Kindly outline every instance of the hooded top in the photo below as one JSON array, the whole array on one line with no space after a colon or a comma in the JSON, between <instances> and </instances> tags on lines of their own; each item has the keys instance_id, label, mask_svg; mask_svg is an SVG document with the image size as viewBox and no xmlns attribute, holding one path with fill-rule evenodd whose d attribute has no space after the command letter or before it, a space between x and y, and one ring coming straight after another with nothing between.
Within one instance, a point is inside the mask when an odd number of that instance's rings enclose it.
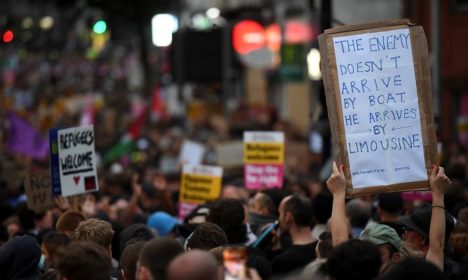
<instances>
[{"instance_id":1,"label":"hooded top","mask_svg":"<svg viewBox=\"0 0 468 280\"><path fill-rule=\"evenodd\" d=\"M40 278L40 273L38 268L38 264L41 256L41 251L38 242L34 237L27 235L17 236L12 239L0 247L0 279L10 280L8 279L25 280L35 280Z\"/></svg>"}]
</instances>

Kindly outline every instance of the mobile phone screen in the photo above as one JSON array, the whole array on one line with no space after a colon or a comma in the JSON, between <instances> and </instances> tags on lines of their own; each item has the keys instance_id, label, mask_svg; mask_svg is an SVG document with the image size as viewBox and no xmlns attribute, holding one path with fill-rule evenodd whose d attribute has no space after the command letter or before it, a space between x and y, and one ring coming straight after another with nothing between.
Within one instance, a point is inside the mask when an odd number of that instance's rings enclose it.
<instances>
[{"instance_id":1,"label":"mobile phone screen","mask_svg":"<svg viewBox=\"0 0 468 280\"><path fill-rule=\"evenodd\" d=\"M223 251L224 273L224 280L239 280L246 279L247 270L246 266L247 260L247 248L244 246L228 246Z\"/></svg>"},{"instance_id":2,"label":"mobile phone screen","mask_svg":"<svg viewBox=\"0 0 468 280\"><path fill-rule=\"evenodd\" d=\"M278 221L275 221L275 222L268 226L257 239L252 245L253 248L257 248L266 238L272 231L276 229L278 225Z\"/></svg>"}]
</instances>

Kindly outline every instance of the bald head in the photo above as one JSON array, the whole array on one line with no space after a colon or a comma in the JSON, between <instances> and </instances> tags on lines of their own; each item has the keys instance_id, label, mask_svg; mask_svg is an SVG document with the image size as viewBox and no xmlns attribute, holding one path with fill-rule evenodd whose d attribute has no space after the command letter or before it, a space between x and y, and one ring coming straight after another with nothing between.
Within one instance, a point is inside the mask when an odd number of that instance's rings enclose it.
<instances>
[{"instance_id":1,"label":"bald head","mask_svg":"<svg viewBox=\"0 0 468 280\"><path fill-rule=\"evenodd\" d=\"M168 271L168 280L221 280L220 271L218 263L213 255L207 252L198 250L191 250L177 257L170 263Z\"/></svg>"},{"instance_id":2,"label":"bald head","mask_svg":"<svg viewBox=\"0 0 468 280\"><path fill-rule=\"evenodd\" d=\"M253 198L251 202L250 209L251 211L261 215L265 215L274 216L276 215L276 208L273 200L267 194L260 192L258 192Z\"/></svg>"}]
</instances>

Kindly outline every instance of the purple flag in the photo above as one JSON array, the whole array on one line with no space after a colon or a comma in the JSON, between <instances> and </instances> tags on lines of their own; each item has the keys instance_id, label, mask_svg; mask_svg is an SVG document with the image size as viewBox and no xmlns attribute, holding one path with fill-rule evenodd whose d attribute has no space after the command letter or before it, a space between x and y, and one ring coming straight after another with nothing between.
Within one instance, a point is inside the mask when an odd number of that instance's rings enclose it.
<instances>
[{"instance_id":1,"label":"purple flag","mask_svg":"<svg viewBox=\"0 0 468 280\"><path fill-rule=\"evenodd\" d=\"M45 159L48 153L49 147L47 138L40 134L40 132L30 124L13 112L9 112L8 114L10 125L9 131L8 133L7 150L12 153L16 153L30 156L35 159Z\"/></svg>"}]
</instances>

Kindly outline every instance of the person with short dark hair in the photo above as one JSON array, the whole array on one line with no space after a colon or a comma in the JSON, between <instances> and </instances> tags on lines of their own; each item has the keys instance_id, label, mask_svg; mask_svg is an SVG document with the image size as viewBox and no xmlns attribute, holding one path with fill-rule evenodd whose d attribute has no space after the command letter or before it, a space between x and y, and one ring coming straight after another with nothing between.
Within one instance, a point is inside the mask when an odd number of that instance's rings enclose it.
<instances>
[{"instance_id":1,"label":"person with short dark hair","mask_svg":"<svg viewBox=\"0 0 468 280\"><path fill-rule=\"evenodd\" d=\"M444 279L443 273L433 264L422 259L413 258L409 258L398 263L383 276L380 280L439 280Z\"/></svg>"},{"instance_id":2,"label":"person with short dark hair","mask_svg":"<svg viewBox=\"0 0 468 280\"><path fill-rule=\"evenodd\" d=\"M58 264L58 269L63 279L70 280L109 280L111 276L111 272L112 268L111 259L105 249L101 246L96 246L96 242L86 241L76 241L69 244Z\"/></svg>"},{"instance_id":3,"label":"person with short dark hair","mask_svg":"<svg viewBox=\"0 0 468 280\"><path fill-rule=\"evenodd\" d=\"M277 212L276 207L272 198L263 192L257 192L253 198L252 197L249 204L248 219L249 223L254 233L258 233L259 229L263 226L270 223L274 222L277 218Z\"/></svg>"},{"instance_id":4,"label":"person with short dark hair","mask_svg":"<svg viewBox=\"0 0 468 280\"><path fill-rule=\"evenodd\" d=\"M168 264L176 257L184 252L182 245L178 241L168 238L156 238L147 242L143 248L139 256L136 275L137 280L153 280L166 279Z\"/></svg>"},{"instance_id":5,"label":"person with short dark hair","mask_svg":"<svg viewBox=\"0 0 468 280\"><path fill-rule=\"evenodd\" d=\"M215 201L210 208L210 212L207 218L207 221L216 224L222 228L226 234L229 244L244 244L247 240L247 231L246 227L244 223L245 216L244 215L244 209L240 201L236 199L226 198Z\"/></svg>"},{"instance_id":6,"label":"person with short dark hair","mask_svg":"<svg viewBox=\"0 0 468 280\"><path fill-rule=\"evenodd\" d=\"M119 235L119 251L122 253L125 247L127 242L131 240L137 240L148 241L155 237L154 233L150 228L145 225L141 223L136 223L138 224L133 224L123 230Z\"/></svg>"},{"instance_id":7,"label":"person with short dark hair","mask_svg":"<svg viewBox=\"0 0 468 280\"><path fill-rule=\"evenodd\" d=\"M378 247L370 242L357 239L352 239L339 245L332 253L327 262L328 264L328 273L332 280L370 280L374 279L378 276L381 264L381 256Z\"/></svg>"},{"instance_id":8,"label":"person with short dark hair","mask_svg":"<svg viewBox=\"0 0 468 280\"><path fill-rule=\"evenodd\" d=\"M5 241L5 242L13 238L14 236L23 234L23 230L20 222L17 216L12 216L8 218L3 222L4 229L6 230L7 235ZM0 225L0 228L2 228L2 225ZM1 242L0 240L0 244L1 246Z\"/></svg>"},{"instance_id":9,"label":"person with short dark hair","mask_svg":"<svg viewBox=\"0 0 468 280\"><path fill-rule=\"evenodd\" d=\"M69 237L65 234L52 231L45 235L41 247L41 249L44 255L44 264L47 269L52 268L56 268L58 261L60 257L61 253L71 241Z\"/></svg>"},{"instance_id":10,"label":"person with short dark hair","mask_svg":"<svg viewBox=\"0 0 468 280\"><path fill-rule=\"evenodd\" d=\"M33 210L29 209L26 203L20 203L16 210L23 229L24 233L32 235L36 237L36 239L40 231L52 229L53 225L53 218L52 213L50 210L43 212L37 212ZM42 241L38 239L40 243Z\"/></svg>"},{"instance_id":11,"label":"person with short dark hair","mask_svg":"<svg viewBox=\"0 0 468 280\"><path fill-rule=\"evenodd\" d=\"M313 218L313 208L310 200L304 196L296 195L291 195L283 199L279 208L279 224L281 233L287 233L291 236L292 244L289 248L285 248L283 252L272 259L272 264L273 274L278 276L288 274L292 272L299 272L300 269L315 259L315 249L317 242L313 239L311 229Z\"/></svg>"},{"instance_id":12,"label":"person with short dark hair","mask_svg":"<svg viewBox=\"0 0 468 280\"><path fill-rule=\"evenodd\" d=\"M120 261L122 280L134 280L136 274L137 264L139 256L143 248L147 241L135 239L128 241L121 255Z\"/></svg>"},{"instance_id":13,"label":"person with short dark hair","mask_svg":"<svg viewBox=\"0 0 468 280\"><path fill-rule=\"evenodd\" d=\"M198 225L194 232L187 238L186 243L186 249L189 250L195 249L204 250L209 250L214 248L220 246L226 245L228 242L227 237L225 233L222 228L215 224L209 222L205 222Z\"/></svg>"},{"instance_id":14,"label":"person with short dark hair","mask_svg":"<svg viewBox=\"0 0 468 280\"><path fill-rule=\"evenodd\" d=\"M384 193L378 195L377 200L377 214L379 218L379 223L382 224L387 225L391 227L396 230L398 235L401 237L404 233L404 229L398 221L398 219L401 214L403 210L403 200L400 193Z\"/></svg>"},{"instance_id":15,"label":"person with short dark hair","mask_svg":"<svg viewBox=\"0 0 468 280\"><path fill-rule=\"evenodd\" d=\"M371 216L371 205L367 202L359 198L354 198L349 201L346 205L346 213L352 228L352 233L353 237L358 238L361 233L366 226Z\"/></svg>"}]
</instances>

